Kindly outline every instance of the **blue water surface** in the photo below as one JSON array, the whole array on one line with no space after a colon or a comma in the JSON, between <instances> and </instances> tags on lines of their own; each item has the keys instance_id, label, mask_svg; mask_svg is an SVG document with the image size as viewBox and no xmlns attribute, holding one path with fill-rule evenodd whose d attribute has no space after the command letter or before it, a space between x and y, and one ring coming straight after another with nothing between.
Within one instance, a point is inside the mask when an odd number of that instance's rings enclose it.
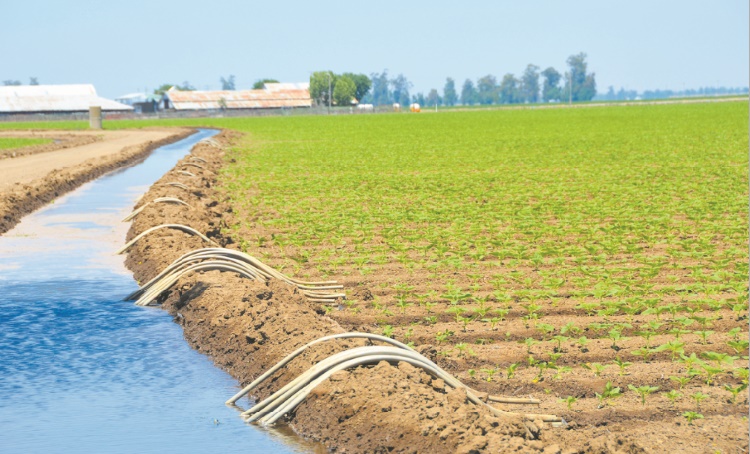
<instances>
[{"instance_id":1,"label":"blue water surface","mask_svg":"<svg viewBox=\"0 0 750 454\"><path fill-rule=\"evenodd\" d=\"M128 225L120 221L132 208L138 196L188 152L197 141L214 135L216 131L202 130L191 137L156 150L143 163L109 174L85 186L26 218L14 229L0 237L0 453L69 452L83 453L210 452L309 452L321 449L284 431L269 431L244 424L236 410L222 403L238 390L237 382L187 345L180 329L161 309L137 307L122 298L138 287L123 265L123 258L112 253L123 244Z\"/></svg>"}]
</instances>

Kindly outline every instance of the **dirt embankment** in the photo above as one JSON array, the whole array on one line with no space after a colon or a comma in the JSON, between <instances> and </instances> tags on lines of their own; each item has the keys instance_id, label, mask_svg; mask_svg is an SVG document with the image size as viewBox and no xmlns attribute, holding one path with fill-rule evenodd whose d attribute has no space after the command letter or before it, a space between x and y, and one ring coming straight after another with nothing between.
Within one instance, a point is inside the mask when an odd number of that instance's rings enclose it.
<instances>
[{"instance_id":1,"label":"dirt embankment","mask_svg":"<svg viewBox=\"0 0 750 454\"><path fill-rule=\"evenodd\" d=\"M4 131L0 132L0 137L32 138L37 139L49 139L54 142L18 148L0 150L0 159L17 158L39 153L44 153L86 145L103 140L103 135L93 131L77 131L73 132L45 131L32 130L30 131Z\"/></svg>"},{"instance_id":2,"label":"dirt embankment","mask_svg":"<svg viewBox=\"0 0 750 454\"><path fill-rule=\"evenodd\" d=\"M39 152L19 158L4 160L0 166L3 182L0 188L0 234L5 233L17 224L22 217L49 203L56 198L110 171L136 162L146 157L150 152L159 147L179 140L192 134L194 130L184 129L176 129L168 132L152 133L138 131L131 133L130 137L124 137L124 133L118 132L116 140L108 141L95 140L91 143L64 150L57 149L49 152ZM82 156L78 151L93 145L95 149L89 150ZM30 173L38 177L29 180ZM91 156L86 160L84 156Z\"/></svg>"},{"instance_id":3,"label":"dirt embankment","mask_svg":"<svg viewBox=\"0 0 750 454\"><path fill-rule=\"evenodd\" d=\"M567 430L546 428L540 421L531 421L516 417L498 418L485 409L469 404L464 391L450 390L443 382L403 363L394 365L383 362L374 367L339 372L318 387L288 418L288 422L301 435L321 442L335 452L591 452L646 452L617 434L603 435L594 440L576 439L576 447L559 445L561 439L550 434ZM293 350L316 338L345 331L337 322L326 316L318 304L309 303L296 289L274 280L267 285L244 279L235 274L212 271L183 277L158 300L183 328L185 337L193 348L211 357L216 364L246 385ZM232 223L232 209L215 189L216 174L225 156L219 147L204 143L196 146L190 156L205 159L204 168L188 167L195 177L180 173L192 157L187 157L153 186L139 202L140 206L158 197L179 197L190 205L150 204L135 218L128 235L129 239L151 227L166 223L180 223L194 228L226 247L237 248L225 232ZM126 263L140 283L146 282L174 260L190 250L209 246L199 239L177 230L160 229L142 239L130 249ZM254 398L265 398L311 366L331 354L365 342L350 340L319 344L308 350L254 391ZM435 361L436 350L432 345L422 345L418 350ZM225 132L216 138L222 145L232 140L233 134ZM188 190L166 185L170 182L181 182Z\"/></svg>"}]
</instances>

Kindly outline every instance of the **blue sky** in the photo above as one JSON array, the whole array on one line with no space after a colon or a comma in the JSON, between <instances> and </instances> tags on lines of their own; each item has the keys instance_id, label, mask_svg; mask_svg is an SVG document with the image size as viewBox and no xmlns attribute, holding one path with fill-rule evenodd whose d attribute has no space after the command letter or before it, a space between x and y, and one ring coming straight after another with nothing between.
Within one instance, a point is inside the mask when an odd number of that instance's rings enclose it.
<instances>
[{"instance_id":1,"label":"blue sky","mask_svg":"<svg viewBox=\"0 0 750 454\"><path fill-rule=\"evenodd\" d=\"M662 88L678 90L703 86L747 86L749 61L748 1L744 0L667 0L591 1L587 0L471 1L392 1L364 2L315 0L306 2L215 0L210 2L191 0L111 0L17 1L3 0L0 10L0 80L38 77L41 83L94 83L100 94L109 97L150 89L163 83L189 81L199 89L218 89L220 77L235 74L238 88L248 88L256 78L270 77L289 82L307 81L310 71L326 70L370 73L387 69L392 75L403 73L414 85L412 93L443 87L447 75L461 82L491 74L500 78L508 72L520 75L528 63L564 70L567 56L583 51L588 54L589 69L595 72L599 91L604 93L609 85L639 90Z\"/></svg>"}]
</instances>

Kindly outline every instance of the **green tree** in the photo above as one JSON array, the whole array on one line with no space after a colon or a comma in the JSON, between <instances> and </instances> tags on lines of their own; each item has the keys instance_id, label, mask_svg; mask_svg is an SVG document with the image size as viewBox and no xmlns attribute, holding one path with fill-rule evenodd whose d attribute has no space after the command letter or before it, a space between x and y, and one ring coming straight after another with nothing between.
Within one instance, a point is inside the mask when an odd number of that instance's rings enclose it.
<instances>
[{"instance_id":1,"label":"green tree","mask_svg":"<svg viewBox=\"0 0 750 454\"><path fill-rule=\"evenodd\" d=\"M510 104L519 102L520 95L519 90L519 80L512 74L508 73L503 78L498 89L499 102L505 104Z\"/></svg>"},{"instance_id":2,"label":"green tree","mask_svg":"<svg viewBox=\"0 0 750 454\"><path fill-rule=\"evenodd\" d=\"M36 77L30 77L29 85L34 86L39 85L38 78Z\"/></svg>"},{"instance_id":3,"label":"green tree","mask_svg":"<svg viewBox=\"0 0 750 454\"><path fill-rule=\"evenodd\" d=\"M235 86L235 76L231 74L228 78L220 77L220 81L222 88L222 90L232 91L236 89Z\"/></svg>"},{"instance_id":4,"label":"green tree","mask_svg":"<svg viewBox=\"0 0 750 454\"><path fill-rule=\"evenodd\" d=\"M541 74L544 79L542 90L542 99L544 102L559 101L561 98L560 86L561 74L551 66L542 72Z\"/></svg>"},{"instance_id":5,"label":"green tree","mask_svg":"<svg viewBox=\"0 0 750 454\"><path fill-rule=\"evenodd\" d=\"M337 78L335 86L333 90L333 101L339 106L350 106L355 98L356 89L356 85L352 79L346 76L342 76Z\"/></svg>"},{"instance_id":6,"label":"green tree","mask_svg":"<svg viewBox=\"0 0 750 454\"><path fill-rule=\"evenodd\" d=\"M426 104L426 99L423 93L420 92L413 96L412 100L413 102L418 104L421 106L425 106Z\"/></svg>"},{"instance_id":7,"label":"green tree","mask_svg":"<svg viewBox=\"0 0 750 454\"><path fill-rule=\"evenodd\" d=\"M586 54L582 52L571 56L566 60L569 67L569 71L566 75L566 84L563 93L563 100L567 94L574 101L590 101L596 94L596 88L595 73L587 73L587 69Z\"/></svg>"},{"instance_id":8,"label":"green tree","mask_svg":"<svg viewBox=\"0 0 750 454\"><path fill-rule=\"evenodd\" d=\"M470 79L466 79L463 85L460 100L462 105L474 105L477 101L477 92L475 88L474 84Z\"/></svg>"},{"instance_id":9,"label":"green tree","mask_svg":"<svg viewBox=\"0 0 750 454\"><path fill-rule=\"evenodd\" d=\"M310 97L319 105L328 105L330 100L332 100L332 92L336 82L336 75L330 71L320 71L316 72L313 72L310 77Z\"/></svg>"},{"instance_id":10,"label":"green tree","mask_svg":"<svg viewBox=\"0 0 750 454\"><path fill-rule=\"evenodd\" d=\"M521 78L521 86L520 90L523 101L530 103L537 103L539 100L539 93L540 89L539 82L539 67L532 64L528 64Z\"/></svg>"},{"instance_id":11,"label":"green tree","mask_svg":"<svg viewBox=\"0 0 750 454\"><path fill-rule=\"evenodd\" d=\"M455 82L453 78L447 77L443 92L443 98L445 105L450 106L454 106L457 101L457 94L455 86Z\"/></svg>"},{"instance_id":12,"label":"green tree","mask_svg":"<svg viewBox=\"0 0 750 454\"><path fill-rule=\"evenodd\" d=\"M412 86L411 82L409 82L403 74L399 74L399 75L390 81L393 90L392 95L393 102L399 103L403 106L408 106L410 99L409 90Z\"/></svg>"},{"instance_id":13,"label":"green tree","mask_svg":"<svg viewBox=\"0 0 750 454\"><path fill-rule=\"evenodd\" d=\"M375 73L371 73L372 89L372 103L375 105L385 105L393 103L389 86L389 82L387 70L383 70L381 74Z\"/></svg>"},{"instance_id":14,"label":"green tree","mask_svg":"<svg viewBox=\"0 0 750 454\"><path fill-rule=\"evenodd\" d=\"M497 82L495 77L491 75L488 75L481 78L477 81L477 99L480 104L485 105L492 104L497 102Z\"/></svg>"},{"instance_id":15,"label":"green tree","mask_svg":"<svg viewBox=\"0 0 750 454\"><path fill-rule=\"evenodd\" d=\"M442 101L437 90L435 89L431 89L427 96L425 100L425 106L430 106L441 105Z\"/></svg>"},{"instance_id":16,"label":"green tree","mask_svg":"<svg viewBox=\"0 0 750 454\"><path fill-rule=\"evenodd\" d=\"M23 84L20 81L16 80L4 80L3 83L4 86L19 86Z\"/></svg>"},{"instance_id":17,"label":"green tree","mask_svg":"<svg viewBox=\"0 0 750 454\"><path fill-rule=\"evenodd\" d=\"M176 84L172 84L168 83L160 85L158 88L154 89L154 94L158 95L162 95L173 87L178 90L183 91L195 91L195 87L194 87L187 81L183 81L182 85Z\"/></svg>"},{"instance_id":18,"label":"green tree","mask_svg":"<svg viewBox=\"0 0 750 454\"><path fill-rule=\"evenodd\" d=\"M354 83L356 87L354 98L356 98L358 102L362 101L368 93L372 86L372 82L368 76L364 74L344 73L343 72L342 76L350 78Z\"/></svg>"},{"instance_id":19,"label":"green tree","mask_svg":"<svg viewBox=\"0 0 750 454\"><path fill-rule=\"evenodd\" d=\"M252 87L252 89L263 89L266 83L279 83L279 81L275 79L265 78L264 79L260 79L255 81Z\"/></svg>"}]
</instances>

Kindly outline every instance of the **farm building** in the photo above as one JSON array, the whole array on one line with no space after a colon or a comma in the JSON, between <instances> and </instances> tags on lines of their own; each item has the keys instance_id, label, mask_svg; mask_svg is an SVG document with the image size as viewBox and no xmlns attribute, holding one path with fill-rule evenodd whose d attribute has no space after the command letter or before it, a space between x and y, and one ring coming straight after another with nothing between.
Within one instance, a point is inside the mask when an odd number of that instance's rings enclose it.
<instances>
[{"instance_id":1,"label":"farm building","mask_svg":"<svg viewBox=\"0 0 750 454\"><path fill-rule=\"evenodd\" d=\"M100 106L103 111L132 111L133 107L114 101L99 97L93 85L89 84L79 84L75 85L42 85L20 86L0 86L0 114L58 113L87 112L91 106Z\"/></svg>"},{"instance_id":2,"label":"farm building","mask_svg":"<svg viewBox=\"0 0 750 454\"><path fill-rule=\"evenodd\" d=\"M296 108L311 107L312 101L310 96L308 83L266 83L263 89L227 91L183 91L173 88L166 92L163 99L163 105L164 109L185 110L255 109L290 108Z\"/></svg>"},{"instance_id":3,"label":"farm building","mask_svg":"<svg viewBox=\"0 0 750 454\"><path fill-rule=\"evenodd\" d=\"M114 101L127 105L132 106L136 114L137 113L152 113L157 111L161 101L160 95L140 93L132 93L117 97Z\"/></svg>"}]
</instances>

